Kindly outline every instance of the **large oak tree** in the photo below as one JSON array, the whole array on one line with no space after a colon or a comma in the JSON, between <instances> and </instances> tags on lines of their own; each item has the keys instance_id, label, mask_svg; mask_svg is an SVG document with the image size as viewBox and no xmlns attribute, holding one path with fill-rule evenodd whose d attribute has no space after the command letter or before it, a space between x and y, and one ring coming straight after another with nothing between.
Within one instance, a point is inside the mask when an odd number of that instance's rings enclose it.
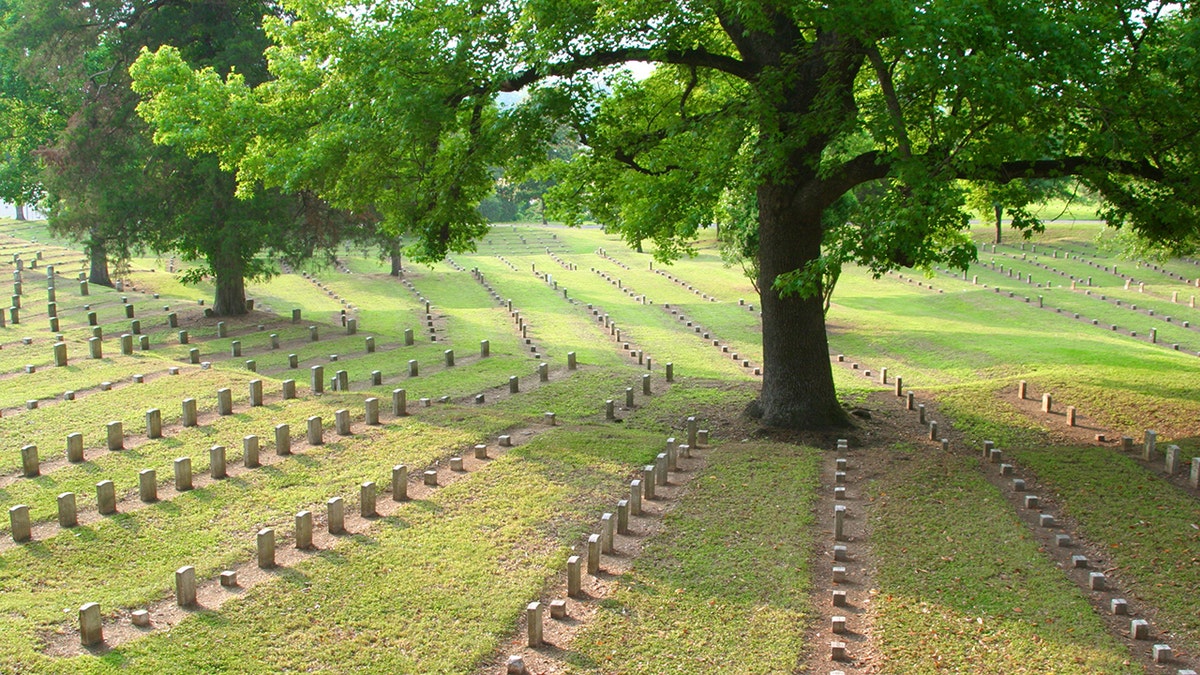
<instances>
[{"instance_id":1,"label":"large oak tree","mask_svg":"<svg viewBox=\"0 0 1200 675\"><path fill-rule=\"evenodd\" d=\"M560 168L557 209L568 214L588 213L622 229L630 241L653 240L661 258L682 254L698 228L722 221L755 248L763 314L764 377L760 407L767 424L812 428L844 420L835 394L824 325L823 284L843 261L857 261L877 273L900 266L971 263L962 180L994 182L1073 176L1103 199L1109 222L1182 247L1197 243L1200 29L1191 3L1012 0L852 0L835 3L753 0L366 0L355 2L284 0L291 18L268 23L272 79L253 88L242 79L192 71L176 51L145 54L135 73L159 141L217 153L245 186L259 181L288 190L311 189L344 208L377 204L386 225L419 236L421 256L434 257L468 245L481 231L473 206L486 191L488 165L536 165L564 123L575 129L586 151ZM631 62L656 64L650 77L633 78L620 68ZM849 203L850 219L828 217L831 207Z\"/></svg>"}]
</instances>

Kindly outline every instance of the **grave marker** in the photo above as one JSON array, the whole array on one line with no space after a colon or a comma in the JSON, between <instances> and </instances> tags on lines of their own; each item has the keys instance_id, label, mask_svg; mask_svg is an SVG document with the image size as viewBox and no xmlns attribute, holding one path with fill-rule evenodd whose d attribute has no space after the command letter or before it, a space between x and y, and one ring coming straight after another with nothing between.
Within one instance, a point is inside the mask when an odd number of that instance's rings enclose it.
<instances>
[{"instance_id":1,"label":"grave marker","mask_svg":"<svg viewBox=\"0 0 1200 675\"><path fill-rule=\"evenodd\" d=\"M196 590L195 568L192 566L184 566L175 571L175 589L177 604L182 607L193 606L196 602Z\"/></svg>"},{"instance_id":2,"label":"grave marker","mask_svg":"<svg viewBox=\"0 0 1200 675\"><path fill-rule=\"evenodd\" d=\"M307 550L313 548L313 521L312 512L303 510L296 513L295 518L295 548L302 550Z\"/></svg>"},{"instance_id":3,"label":"grave marker","mask_svg":"<svg viewBox=\"0 0 1200 675\"><path fill-rule=\"evenodd\" d=\"M78 525L77 514L76 497L74 493L70 492L65 492L57 495L58 521L60 527L69 528Z\"/></svg>"},{"instance_id":4,"label":"grave marker","mask_svg":"<svg viewBox=\"0 0 1200 675\"><path fill-rule=\"evenodd\" d=\"M269 569L275 567L275 531L271 528L264 528L258 532L256 537L257 559L258 568Z\"/></svg>"},{"instance_id":5,"label":"grave marker","mask_svg":"<svg viewBox=\"0 0 1200 675\"><path fill-rule=\"evenodd\" d=\"M230 389L226 388L222 388L217 390L218 414L222 416L230 415L233 413L232 394Z\"/></svg>"},{"instance_id":6,"label":"grave marker","mask_svg":"<svg viewBox=\"0 0 1200 675\"><path fill-rule=\"evenodd\" d=\"M226 460L226 450L224 446L219 445L215 445L210 448L210 471L211 477L215 480L223 479L227 477Z\"/></svg>"},{"instance_id":7,"label":"grave marker","mask_svg":"<svg viewBox=\"0 0 1200 675\"><path fill-rule=\"evenodd\" d=\"M310 389L313 394L322 394L324 390L324 367L320 365L313 365L310 370Z\"/></svg>"},{"instance_id":8,"label":"grave marker","mask_svg":"<svg viewBox=\"0 0 1200 675\"><path fill-rule=\"evenodd\" d=\"M376 508L376 483L372 481L368 481L361 484L360 489L360 515L364 518L375 518L378 514Z\"/></svg>"},{"instance_id":9,"label":"grave marker","mask_svg":"<svg viewBox=\"0 0 1200 675\"><path fill-rule=\"evenodd\" d=\"M185 492L193 489L193 481L191 460L190 457L175 458L173 463L174 479L177 492Z\"/></svg>"},{"instance_id":10,"label":"grave marker","mask_svg":"<svg viewBox=\"0 0 1200 675\"><path fill-rule=\"evenodd\" d=\"M11 536L14 542L21 543L31 541L32 537L31 520L30 521L29 509L27 505L16 505L9 508Z\"/></svg>"},{"instance_id":11,"label":"grave marker","mask_svg":"<svg viewBox=\"0 0 1200 675\"><path fill-rule=\"evenodd\" d=\"M96 484L97 501L98 511L101 515L107 515L116 513L116 504L115 487L111 480L104 480Z\"/></svg>"},{"instance_id":12,"label":"grave marker","mask_svg":"<svg viewBox=\"0 0 1200 675\"><path fill-rule=\"evenodd\" d=\"M110 451L123 450L123 427L121 421L113 421L106 424L106 434L107 446Z\"/></svg>"},{"instance_id":13,"label":"grave marker","mask_svg":"<svg viewBox=\"0 0 1200 675\"><path fill-rule=\"evenodd\" d=\"M243 437L243 460L245 468L256 468L260 466L260 444L258 435L248 435Z\"/></svg>"},{"instance_id":14,"label":"grave marker","mask_svg":"<svg viewBox=\"0 0 1200 675\"><path fill-rule=\"evenodd\" d=\"M81 606L79 610L80 636L81 644L86 647L93 647L104 642L99 603L90 602Z\"/></svg>"},{"instance_id":15,"label":"grave marker","mask_svg":"<svg viewBox=\"0 0 1200 675\"><path fill-rule=\"evenodd\" d=\"M312 416L307 419L307 442L311 445L317 446L323 444L323 434L322 421L319 416Z\"/></svg>"},{"instance_id":16,"label":"grave marker","mask_svg":"<svg viewBox=\"0 0 1200 675\"><path fill-rule=\"evenodd\" d=\"M147 437L151 439L157 439L162 437L162 424L161 413L159 409L150 409L145 413L145 417L147 430Z\"/></svg>"}]
</instances>

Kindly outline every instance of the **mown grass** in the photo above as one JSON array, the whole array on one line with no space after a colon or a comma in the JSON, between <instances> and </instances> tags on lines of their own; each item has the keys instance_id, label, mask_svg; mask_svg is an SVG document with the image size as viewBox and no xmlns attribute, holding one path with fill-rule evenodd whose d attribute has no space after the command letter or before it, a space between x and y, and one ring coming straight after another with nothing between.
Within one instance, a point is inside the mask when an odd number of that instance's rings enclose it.
<instances>
[{"instance_id":1,"label":"mown grass","mask_svg":"<svg viewBox=\"0 0 1200 675\"><path fill-rule=\"evenodd\" d=\"M646 435L615 429L607 438L565 430L540 437L463 480L406 507L366 535L349 536L341 544L278 574L279 582L257 586L213 614L202 613L172 629L119 647L102 659L87 657L52 662L29 652L9 664L33 666L48 672L160 672L167 670L270 672L304 670L337 664L337 669L437 673L463 672L490 653L497 639L510 630L523 603L536 595L546 576L563 567L567 547L598 513L596 503L613 495L627 476L626 460L646 461L657 447Z\"/></svg>"},{"instance_id":2,"label":"mown grass","mask_svg":"<svg viewBox=\"0 0 1200 675\"><path fill-rule=\"evenodd\" d=\"M52 520L57 492L75 490L89 509L96 481L111 476L130 495L140 468L153 467L169 482L171 459L188 454L202 475L213 442L228 446L230 464L239 463L241 436L256 432L269 453L272 425L285 420L299 439L305 417L347 407L355 415L356 436L337 439L327 427L325 446L182 496L5 551L0 557L0 610L10 619L0 637L0 670L45 672L358 670L374 672L467 672L490 658L516 627L520 611L563 566L567 552L624 491L631 470L647 462L693 413L721 439L729 419L757 394L742 370L659 306L668 301L749 358L757 359L758 319L736 301L759 304L740 269L721 266L710 232L670 271L721 301L707 302L649 270L648 260L597 229L495 227L477 254L453 256L465 268L477 267L522 313L555 378L536 386L535 363L507 312L470 277L445 265L406 267L406 274L439 314L438 342L429 342L422 305L371 253L340 253L353 273L313 266L314 275L358 308L359 335L346 336L338 323L342 305L300 275L284 275L250 288L260 313L229 324L231 337L220 339L196 302L211 296L211 286L182 287L160 259L135 259L131 297L154 349L121 358L115 337L128 329L116 291L96 288L86 300L64 279L58 290L72 366L7 377L13 384L46 380L48 394L181 364L183 373L0 419L0 433L11 440L2 465L16 473L20 443L35 442L45 457L62 453L67 432L82 431L89 449L103 445L103 423L120 418L131 436L142 432L146 408L161 407L167 425L178 419L180 399L193 395L210 412L219 386L233 389L238 414L31 480L19 479L0 490L3 504L31 503L36 521ZM1029 420L1001 402L1019 378L1131 436L1152 425L1167 439L1182 437L1199 414L1189 359L947 278L936 281L944 295L847 270L830 313L831 347L874 369L886 365L910 387L933 393L972 440L990 438L1057 487L1064 507L1100 545L1112 544L1133 513L1144 523L1134 561L1118 558L1121 582L1137 589L1162 582L1160 620L1194 638L1192 578L1173 569L1195 555L1195 541L1179 531L1190 498L1132 463L1115 471L1084 449L1042 450L1057 421ZM789 671L798 667L806 624L816 452L793 445L747 442L720 446L678 509L575 648L573 668L604 672ZM1128 653L1106 636L1081 594L1040 555L1007 506L966 460L917 456L880 479L880 634L889 672L1124 671ZM111 616L169 596L173 569L191 563L205 576L250 558L254 530L267 523L288 537L293 513L341 493L353 507L360 481L386 483L392 463L420 466L522 426L543 433L465 479L277 575L215 611L196 612L176 627L119 646L104 656L57 660L39 653L45 632L75 633L73 608L96 599ZM639 387L642 373L585 308L562 299L562 287L572 299L601 306L658 364L674 361L677 384L646 398ZM29 325L0 329L0 371L12 372L51 349L39 285L29 283ZM261 378L270 397L284 378L296 378L302 400L246 410L246 381ZM880 386L857 371L833 368L844 403L862 406ZM88 302L100 313L107 359L86 363L75 357L90 335L81 307ZM309 365L349 372L353 391L308 395ZM1105 471L1140 491L1136 502L1095 505L1109 491ZM588 268L605 269L659 304L642 307ZM1093 225L1048 230L1043 240L1071 245L1094 236ZM519 375L523 393L473 405L472 394L505 386L509 375ZM414 417L393 421L386 411L392 388L405 388ZM362 400L381 397L385 428L362 430ZM635 388L635 408L605 422L604 399L623 401L626 386ZM161 306L176 308L194 344L180 346ZM66 272L79 255L42 241L39 247ZM209 371L182 364L193 345L215 364ZM546 254L547 246L580 269L568 272ZM530 272L533 264L559 282L558 292ZM594 254L601 247L633 269L624 270ZM567 351L578 353L580 370L565 372ZM477 359L480 339L490 340L493 357ZM309 324L320 324L321 342L307 342ZM384 386L367 386L372 369L384 373ZM442 365L446 348L455 348L458 366ZM403 329L412 327L418 344L402 346ZM407 360L420 362L421 376L407 378ZM417 398L452 399L417 410ZM377 353L365 354L365 336L376 335ZM244 345L241 359L228 355L234 338ZM302 368L286 368L288 353L300 354ZM267 346L272 331L284 341L277 352ZM11 404L33 397L13 386ZM288 323L294 306L305 313L301 324ZM546 411L556 412L558 429L545 425ZM247 358L258 361L259 375L244 370ZM42 238L36 225L18 231Z\"/></svg>"},{"instance_id":3,"label":"mown grass","mask_svg":"<svg viewBox=\"0 0 1200 675\"><path fill-rule=\"evenodd\" d=\"M876 646L884 660L881 666L888 673L980 672L1030 673L1069 672L1135 673L1143 669L1130 664L1124 647L1110 635L1083 595L1046 557L996 489L984 480L962 457L908 448L896 448L902 457L873 484L872 550L879 563L875 578L880 593L874 598Z\"/></svg>"},{"instance_id":4,"label":"mown grass","mask_svg":"<svg viewBox=\"0 0 1200 675\"><path fill-rule=\"evenodd\" d=\"M1124 590L1158 608L1157 623L1193 644L1200 640L1200 618L1193 595L1193 590L1200 587L1200 534L1196 499L1150 474L1131 458L1106 447L1020 447L1012 449L1012 456L1022 465L1030 468L1063 505L1065 513L1078 522L1080 535L1106 549L1120 580L1128 582Z\"/></svg>"},{"instance_id":5,"label":"mown grass","mask_svg":"<svg viewBox=\"0 0 1200 675\"><path fill-rule=\"evenodd\" d=\"M708 471L695 479L678 506L665 517L665 533L651 542L611 596L600 604L597 615L577 640L567 658L573 672L654 673L738 672L747 673L792 672L802 660L809 587L808 573L818 452L809 448L770 443L724 444L710 455Z\"/></svg>"}]
</instances>

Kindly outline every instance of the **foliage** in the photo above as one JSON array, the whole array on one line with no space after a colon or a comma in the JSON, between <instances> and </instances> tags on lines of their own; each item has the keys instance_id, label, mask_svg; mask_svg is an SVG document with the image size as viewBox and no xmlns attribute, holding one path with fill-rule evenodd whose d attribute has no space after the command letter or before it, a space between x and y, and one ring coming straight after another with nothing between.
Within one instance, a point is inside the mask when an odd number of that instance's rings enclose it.
<instances>
[{"instance_id":1,"label":"foliage","mask_svg":"<svg viewBox=\"0 0 1200 675\"><path fill-rule=\"evenodd\" d=\"M271 81L260 84L187 65L186 55L167 49L144 54L137 76L149 98L142 109L160 141L218 154L246 191L261 182L287 190L310 189L344 208L376 204L386 227L418 237L409 249L424 260L471 247L484 228L475 206L489 191L489 166L542 163L562 126L572 128L584 146L571 162L551 161L558 182L546 193L550 210L573 224L592 217L637 246L650 240L659 261L692 254L697 233L714 222L733 227L728 240L744 257L754 249L764 315L764 419L787 426L814 426L839 421L820 313L842 261L855 260L878 274L900 267L964 266L974 258L963 233L969 222L961 180L997 183L1075 176L1105 201L1108 220L1159 240L1194 241L1197 219L1197 51L1200 35L1194 8L1184 3L1123 2L1114 7L1012 0L964 6L957 0L904 3L628 2L365 2L347 12L341 2L284 1L292 17L269 22ZM826 212L852 191L860 206L849 223ZM654 71L638 80L623 65L649 61ZM521 92L516 105L497 107L497 95Z\"/></svg>"},{"instance_id":2,"label":"foliage","mask_svg":"<svg viewBox=\"0 0 1200 675\"><path fill-rule=\"evenodd\" d=\"M119 2L113 1L60 3L24 0L12 3L4 42L17 57L14 65L41 95L22 99L26 105L56 103L62 112L55 125L43 125L41 136L30 134L23 142L37 142L46 170L38 177L45 188L45 209L54 228L84 241L93 262L93 283L109 283L104 263L110 257L121 263L141 247L160 252L178 251L184 260L202 262L182 278L189 283L211 275L217 282L216 314L237 314L245 312L244 282L270 276L274 265L259 253L266 251L296 261L331 243L338 228L349 218L331 210L310 195L285 196L275 190L244 190L244 199L234 199L234 177L221 171L215 159L152 144L148 127L136 116L137 95L131 90L127 68L142 47L179 42L188 58L257 83L268 77L263 52L268 44L260 27L263 14L274 11L274 3Z\"/></svg>"}]
</instances>

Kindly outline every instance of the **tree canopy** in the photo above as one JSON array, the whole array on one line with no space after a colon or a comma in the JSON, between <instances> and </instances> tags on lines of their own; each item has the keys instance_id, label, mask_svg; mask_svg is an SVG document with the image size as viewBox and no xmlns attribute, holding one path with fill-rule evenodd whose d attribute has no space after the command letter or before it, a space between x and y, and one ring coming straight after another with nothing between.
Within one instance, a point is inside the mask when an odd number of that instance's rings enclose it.
<instances>
[{"instance_id":1,"label":"tree canopy","mask_svg":"<svg viewBox=\"0 0 1200 675\"><path fill-rule=\"evenodd\" d=\"M27 130L11 142L20 146L7 155L12 166L0 163L0 189L22 187L29 197L40 197L52 227L83 240L92 261L92 282L109 284L107 260L124 261L137 249L179 253L183 259L200 263L184 276L186 283L212 277L217 288L213 311L221 315L245 313L244 281L269 275L274 269L268 253L296 260L333 241L332 235L348 216L331 210L311 194L286 195L278 190L243 187L238 198L233 175L222 170L213 156L153 143L149 126L135 113L139 98L132 88L128 69L142 48L176 44L189 61L258 84L267 78L265 50L269 44L260 26L264 15L278 10L270 0L247 2L216 0L95 0L68 2L57 0L8 0L2 5L4 20L0 121L24 120ZM19 101L23 107L4 108L7 101Z\"/></svg>"},{"instance_id":2,"label":"tree canopy","mask_svg":"<svg viewBox=\"0 0 1200 675\"><path fill-rule=\"evenodd\" d=\"M146 51L133 71L158 142L216 154L245 191L257 185L315 192L343 209L376 205L386 227L418 236L417 255L429 260L468 246L484 227L474 207L490 188L489 166L503 165L519 172L545 163L557 133L568 126L584 148L570 161L553 160L556 183L545 198L552 211L572 222L589 216L618 229L632 242L652 240L660 260L686 254L698 229L717 222L739 234L737 246L754 255L763 310L764 374L761 409L767 424L812 428L845 420L834 393L823 314L826 287L844 262L857 262L878 274L897 267L966 266L974 259L963 180L998 184L1072 176L1101 198L1108 221L1180 249L1197 246L1200 26L1190 3L1120 0L1114 3L971 0L788 2L740 0L531 0L507 2L422 0L282 0L288 17L267 20L269 79L259 83L211 69L195 70L179 50ZM648 77L633 77L622 67L636 61L656 66Z\"/></svg>"}]
</instances>

